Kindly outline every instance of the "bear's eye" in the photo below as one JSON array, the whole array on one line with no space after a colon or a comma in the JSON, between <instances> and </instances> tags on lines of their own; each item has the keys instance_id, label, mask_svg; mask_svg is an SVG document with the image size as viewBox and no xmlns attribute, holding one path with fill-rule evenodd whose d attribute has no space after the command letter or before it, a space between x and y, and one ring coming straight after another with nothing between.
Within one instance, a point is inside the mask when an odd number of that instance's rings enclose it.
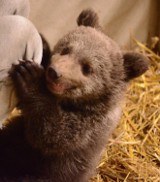
<instances>
[{"instance_id":1,"label":"bear's eye","mask_svg":"<svg viewBox=\"0 0 160 182\"><path fill-rule=\"evenodd\" d=\"M61 55L65 55L69 54L71 50L70 49L69 47L64 47L66 48L63 48L60 54Z\"/></svg>"},{"instance_id":2,"label":"bear's eye","mask_svg":"<svg viewBox=\"0 0 160 182\"><path fill-rule=\"evenodd\" d=\"M83 63L82 66L82 71L85 76L87 76L92 73L93 73L93 70L91 66L87 63Z\"/></svg>"}]
</instances>

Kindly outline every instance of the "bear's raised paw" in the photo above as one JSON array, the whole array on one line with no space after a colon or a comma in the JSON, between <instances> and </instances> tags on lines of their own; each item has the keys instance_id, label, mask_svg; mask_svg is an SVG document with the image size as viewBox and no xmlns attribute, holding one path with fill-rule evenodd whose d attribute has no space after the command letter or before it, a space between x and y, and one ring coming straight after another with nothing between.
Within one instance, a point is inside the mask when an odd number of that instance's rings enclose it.
<instances>
[{"instance_id":1,"label":"bear's raised paw","mask_svg":"<svg viewBox=\"0 0 160 182\"><path fill-rule=\"evenodd\" d=\"M35 63L30 61L19 61L19 64L15 65L16 64L13 64L11 70L9 71L9 75L12 79L13 80L18 98L21 99L22 95L23 97L27 94L28 94L36 88L37 88L38 86L41 82L42 78L44 74L44 71L42 67ZM36 86L37 84L37 87Z\"/></svg>"}]
</instances>

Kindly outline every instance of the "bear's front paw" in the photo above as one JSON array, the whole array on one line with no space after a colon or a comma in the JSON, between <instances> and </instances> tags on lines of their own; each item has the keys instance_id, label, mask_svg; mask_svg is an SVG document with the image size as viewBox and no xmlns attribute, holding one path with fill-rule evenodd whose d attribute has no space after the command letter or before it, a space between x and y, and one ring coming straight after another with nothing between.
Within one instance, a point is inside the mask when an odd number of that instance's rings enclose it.
<instances>
[{"instance_id":1,"label":"bear's front paw","mask_svg":"<svg viewBox=\"0 0 160 182\"><path fill-rule=\"evenodd\" d=\"M19 61L19 64L17 65L12 65L12 67L10 71L9 70L9 75L12 79L14 84L17 95L20 99L31 92L38 89L38 88L42 82L43 77L44 73L44 69L39 65L33 62L29 61Z\"/></svg>"}]
</instances>

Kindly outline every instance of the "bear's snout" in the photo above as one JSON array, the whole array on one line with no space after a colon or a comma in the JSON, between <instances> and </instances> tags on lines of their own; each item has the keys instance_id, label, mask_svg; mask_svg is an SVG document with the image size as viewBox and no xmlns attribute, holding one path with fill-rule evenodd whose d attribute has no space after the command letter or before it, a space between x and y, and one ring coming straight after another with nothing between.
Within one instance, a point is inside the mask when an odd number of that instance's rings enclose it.
<instances>
[{"instance_id":1,"label":"bear's snout","mask_svg":"<svg viewBox=\"0 0 160 182\"><path fill-rule=\"evenodd\" d=\"M60 70L59 72L56 68L52 67L49 67L47 71L47 75L50 80L55 80L59 79L62 75L60 72Z\"/></svg>"}]
</instances>

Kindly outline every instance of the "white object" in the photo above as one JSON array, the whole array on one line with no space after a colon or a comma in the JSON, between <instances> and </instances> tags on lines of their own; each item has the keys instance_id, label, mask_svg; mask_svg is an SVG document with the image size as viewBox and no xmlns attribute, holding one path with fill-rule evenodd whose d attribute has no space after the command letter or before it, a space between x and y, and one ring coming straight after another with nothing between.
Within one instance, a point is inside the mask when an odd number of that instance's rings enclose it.
<instances>
[{"instance_id":1,"label":"white object","mask_svg":"<svg viewBox=\"0 0 160 182\"><path fill-rule=\"evenodd\" d=\"M17 103L17 99L15 96L14 88L12 82L8 76L8 72L12 65L14 62L14 64L18 63L18 60L32 60L38 63L42 62L41 61L42 55L42 43L41 38L39 34L33 24L27 19L23 17L16 15L10 15L6 16L1 16L0 19L0 124L1 126L4 120L5 120L16 105Z\"/></svg>"}]
</instances>

